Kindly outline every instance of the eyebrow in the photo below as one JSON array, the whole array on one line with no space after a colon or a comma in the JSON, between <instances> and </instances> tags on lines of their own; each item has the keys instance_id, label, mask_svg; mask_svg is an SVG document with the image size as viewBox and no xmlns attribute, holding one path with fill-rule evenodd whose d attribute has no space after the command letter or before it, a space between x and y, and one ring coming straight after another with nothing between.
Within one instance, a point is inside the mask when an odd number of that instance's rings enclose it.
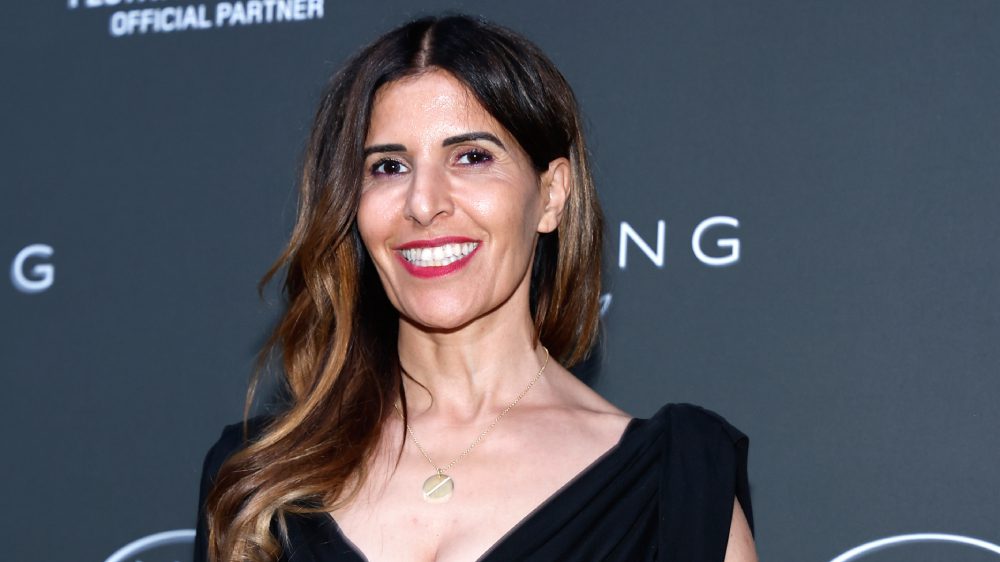
<instances>
[{"instance_id":1,"label":"eyebrow","mask_svg":"<svg viewBox=\"0 0 1000 562\"><path fill-rule=\"evenodd\" d=\"M494 143L502 149L506 150L505 145L493 134L486 132L472 132L448 137L442 141L442 146L448 146L474 140L485 140ZM387 152L406 152L406 147L401 144L383 144L379 145L374 145L364 148L363 154L366 158L372 154Z\"/></svg>"},{"instance_id":2,"label":"eyebrow","mask_svg":"<svg viewBox=\"0 0 1000 562\"><path fill-rule=\"evenodd\" d=\"M400 144L384 144L380 145L373 145L365 148L362 155L366 158L370 155L375 153L390 152L404 152L406 149L404 145Z\"/></svg>"},{"instance_id":3,"label":"eyebrow","mask_svg":"<svg viewBox=\"0 0 1000 562\"><path fill-rule=\"evenodd\" d=\"M502 142L493 134L486 132L471 132L446 138L442 143L442 146L447 146L473 140L485 140L494 143L502 149L506 150L506 148Z\"/></svg>"}]
</instances>

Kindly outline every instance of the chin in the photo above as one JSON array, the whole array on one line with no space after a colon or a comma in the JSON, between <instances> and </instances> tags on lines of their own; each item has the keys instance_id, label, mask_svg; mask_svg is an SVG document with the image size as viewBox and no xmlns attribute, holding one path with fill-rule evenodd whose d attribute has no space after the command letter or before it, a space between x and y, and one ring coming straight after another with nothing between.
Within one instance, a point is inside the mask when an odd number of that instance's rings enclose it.
<instances>
[{"instance_id":1,"label":"chin","mask_svg":"<svg viewBox=\"0 0 1000 562\"><path fill-rule=\"evenodd\" d=\"M411 324L425 331L442 332L454 331L460 329L476 319L479 315L471 314L468 310L446 307L438 307L433 310L417 310L410 313L402 313L401 317Z\"/></svg>"},{"instance_id":2,"label":"chin","mask_svg":"<svg viewBox=\"0 0 1000 562\"><path fill-rule=\"evenodd\" d=\"M433 332L449 332L458 330L468 324L472 320L463 317L434 315L422 315L417 317L409 316L404 316L405 320L424 331Z\"/></svg>"}]
</instances>

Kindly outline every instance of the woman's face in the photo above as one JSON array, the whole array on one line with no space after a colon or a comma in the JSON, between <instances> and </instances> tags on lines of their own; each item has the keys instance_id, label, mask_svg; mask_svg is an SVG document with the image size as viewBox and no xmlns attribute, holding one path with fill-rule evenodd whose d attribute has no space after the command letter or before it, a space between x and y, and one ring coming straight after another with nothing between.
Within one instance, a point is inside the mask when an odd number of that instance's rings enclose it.
<instances>
[{"instance_id":1,"label":"woman's face","mask_svg":"<svg viewBox=\"0 0 1000 562\"><path fill-rule=\"evenodd\" d=\"M386 84L377 92L365 145L365 174L358 218L359 231L380 276L389 299L405 319L425 328L454 329L495 311L518 307L527 315L531 260L538 233L555 230L566 198L570 171L566 158L555 159L540 176L520 146L460 82L444 71L432 71Z\"/></svg>"}]
</instances>

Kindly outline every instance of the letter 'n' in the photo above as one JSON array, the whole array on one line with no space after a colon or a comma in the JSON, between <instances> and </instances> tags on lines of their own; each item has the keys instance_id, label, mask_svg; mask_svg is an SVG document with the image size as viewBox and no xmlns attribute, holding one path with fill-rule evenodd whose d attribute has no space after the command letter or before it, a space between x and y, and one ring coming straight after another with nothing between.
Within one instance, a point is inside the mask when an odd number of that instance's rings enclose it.
<instances>
[{"instance_id":1,"label":"letter 'n'","mask_svg":"<svg viewBox=\"0 0 1000 562\"><path fill-rule=\"evenodd\" d=\"M627 222L622 221L620 228L619 253L619 265L620 269L626 269L628 240L631 239L635 244L657 267L662 268L664 264L665 244L665 236L666 226L664 220L657 220L657 233L656 248L655 252Z\"/></svg>"}]
</instances>

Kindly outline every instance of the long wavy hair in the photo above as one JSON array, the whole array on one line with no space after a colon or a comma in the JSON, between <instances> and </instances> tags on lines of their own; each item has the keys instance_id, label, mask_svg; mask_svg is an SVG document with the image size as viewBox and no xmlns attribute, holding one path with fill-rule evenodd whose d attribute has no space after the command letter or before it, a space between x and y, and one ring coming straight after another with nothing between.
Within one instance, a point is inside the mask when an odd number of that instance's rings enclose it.
<instances>
[{"instance_id":1,"label":"long wavy hair","mask_svg":"<svg viewBox=\"0 0 1000 562\"><path fill-rule=\"evenodd\" d=\"M389 302L356 227L364 161L363 150L376 91L390 82L433 69L446 71L463 83L481 104L520 144L540 174L554 158L565 157L571 162L573 184L558 229L538 238L531 270L531 307L536 339L548 347L552 356L569 368L587 356L598 332L603 220L591 176L577 102L566 80L537 46L506 28L465 15L418 19L386 33L352 57L327 85L314 119L302 167L297 221L286 248L260 281L261 290L283 269L286 311L260 353L247 398L246 418L265 364L280 353L288 404L250 442L222 465L206 503L209 555L213 562L271 561L280 557L287 515L329 512L351 500L366 476L366 465L396 398L405 402L397 346L399 316Z\"/></svg>"}]
</instances>

